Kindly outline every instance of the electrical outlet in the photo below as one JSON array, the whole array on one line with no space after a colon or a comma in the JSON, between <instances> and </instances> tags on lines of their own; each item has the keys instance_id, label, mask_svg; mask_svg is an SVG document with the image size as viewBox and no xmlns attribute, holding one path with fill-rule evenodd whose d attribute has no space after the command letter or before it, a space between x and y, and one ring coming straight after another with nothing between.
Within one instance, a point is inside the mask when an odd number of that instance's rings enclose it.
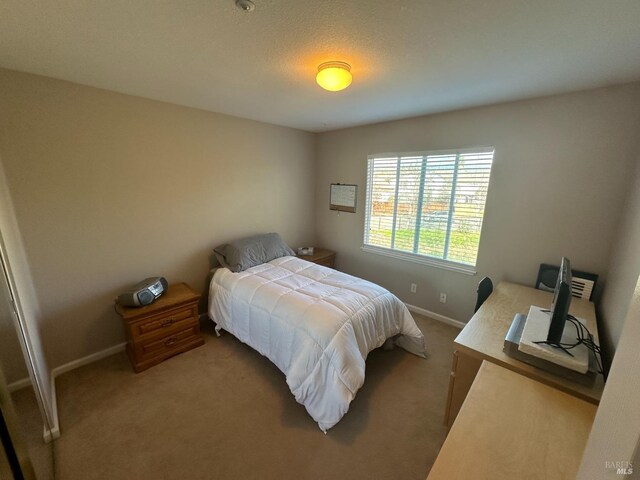
<instances>
[{"instance_id":1,"label":"electrical outlet","mask_svg":"<svg viewBox=\"0 0 640 480\"><path fill-rule=\"evenodd\" d=\"M413 283L412 282L410 289L411 293L416 293L417 289L417 284Z\"/></svg>"},{"instance_id":2,"label":"electrical outlet","mask_svg":"<svg viewBox=\"0 0 640 480\"><path fill-rule=\"evenodd\" d=\"M447 301L447 294L445 293L440 293L440 303L441 303L445 304Z\"/></svg>"}]
</instances>

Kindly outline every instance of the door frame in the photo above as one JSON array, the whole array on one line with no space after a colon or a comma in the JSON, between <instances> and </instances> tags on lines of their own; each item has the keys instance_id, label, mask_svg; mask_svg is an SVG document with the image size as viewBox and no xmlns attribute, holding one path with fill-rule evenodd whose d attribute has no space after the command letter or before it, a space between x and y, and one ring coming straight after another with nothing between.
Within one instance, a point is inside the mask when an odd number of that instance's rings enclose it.
<instances>
[{"instance_id":1,"label":"door frame","mask_svg":"<svg viewBox=\"0 0 640 480\"><path fill-rule=\"evenodd\" d=\"M45 358L42 345L39 322L40 318L39 307L27 259L2 162L0 156L0 288L4 290L8 300L12 318L38 405L42 415L44 430L43 436L46 443L60 437L59 424L53 379Z\"/></svg>"}]
</instances>

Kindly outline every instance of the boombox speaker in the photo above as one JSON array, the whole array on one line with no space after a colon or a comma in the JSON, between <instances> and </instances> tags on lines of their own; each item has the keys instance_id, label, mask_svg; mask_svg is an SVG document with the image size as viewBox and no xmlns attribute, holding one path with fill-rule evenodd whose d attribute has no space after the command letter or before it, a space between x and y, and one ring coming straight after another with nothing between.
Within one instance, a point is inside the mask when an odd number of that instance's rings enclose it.
<instances>
[{"instance_id":1,"label":"boombox speaker","mask_svg":"<svg viewBox=\"0 0 640 480\"><path fill-rule=\"evenodd\" d=\"M152 303L164 293L168 287L168 283L164 277L149 277L140 282L128 290L119 295L117 299L118 304L128 307L139 307L148 305Z\"/></svg>"}]
</instances>

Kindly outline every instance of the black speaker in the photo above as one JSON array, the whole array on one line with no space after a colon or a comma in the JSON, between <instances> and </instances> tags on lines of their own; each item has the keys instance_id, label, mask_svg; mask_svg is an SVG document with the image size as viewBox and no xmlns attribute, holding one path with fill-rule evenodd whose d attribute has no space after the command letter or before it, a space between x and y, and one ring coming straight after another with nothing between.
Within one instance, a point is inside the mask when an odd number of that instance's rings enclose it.
<instances>
[{"instance_id":1,"label":"black speaker","mask_svg":"<svg viewBox=\"0 0 640 480\"><path fill-rule=\"evenodd\" d=\"M152 303L155 299L155 297L150 291L146 290L139 292L137 296L139 301L140 305L148 305Z\"/></svg>"},{"instance_id":2,"label":"black speaker","mask_svg":"<svg viewBox=\"0 0 640 480\"><path fill-rule=\"evenodd\" d=\"M590 302L593 297L593 292L598 279L598 275L591 273L572 269L572 296L582 298L587 298ZM559 266L544 264L540 264L538 275L535 286L538 289L553 292L555 287L559 272ZM590 289L586 289L586 284L581 280L586 280L593 283Z\"/></svg>"},{"instance_id":3,"label":"black speaker","mask_svg":"<svg viewBox=\"0 0 640 480\"><path fill-rule=\"evenodd\" d=\"M538 277L536 284L536 288L549 291L554 291L558 276L559 272L559 267L551 265L545 264L541 264L540 267Z\"/></svg>"}]
</instances>

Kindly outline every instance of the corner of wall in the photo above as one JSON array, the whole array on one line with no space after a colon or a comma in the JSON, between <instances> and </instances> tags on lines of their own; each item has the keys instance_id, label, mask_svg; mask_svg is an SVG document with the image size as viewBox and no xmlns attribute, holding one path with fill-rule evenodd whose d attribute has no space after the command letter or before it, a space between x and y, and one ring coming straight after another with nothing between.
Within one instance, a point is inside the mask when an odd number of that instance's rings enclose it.
<instances>
[{"instance_id":1,"label":"corner of wall","mask_svg":"<svg viewBox=\"0 0 640 480\"><path fill-rule=\"evenodd\" d=\"M598 311L600 320L599 327L601 341L605 354L605 366L611 365L620 337L637 278L640 273L640 220L640 147L634 171L630 176L624 201L622 205L614 240L610 245L609 262L605 277L605 283Z\"/></svg>"}]
</instances>

